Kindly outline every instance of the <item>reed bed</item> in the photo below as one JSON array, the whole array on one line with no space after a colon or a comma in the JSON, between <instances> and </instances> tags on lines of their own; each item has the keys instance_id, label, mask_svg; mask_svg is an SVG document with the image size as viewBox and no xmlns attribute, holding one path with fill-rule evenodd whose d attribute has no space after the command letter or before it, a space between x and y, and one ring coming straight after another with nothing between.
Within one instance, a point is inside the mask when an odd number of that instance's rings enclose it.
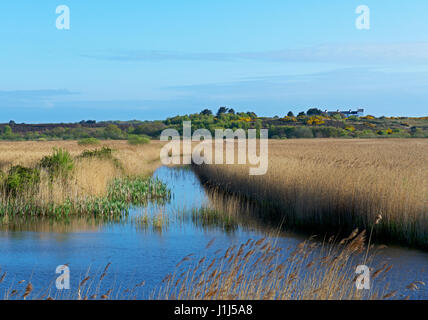
<instances>
[{"instance_id":1,"label":"reed bed","mask_svg":"<svg viewBox=\"0 0 428 320\"><path fill-rule=\"evenodd\" d=\"M155 179L150 179L149 175L160 165L159 158L159 151L161 144L157 143L141 146L130 146L124 142L110 142L99 148L91 149L81 146L75 142L55 142L55 144L46 142L16 142L12 144L5 142L0 144L0 161L2 169L2 179L6 182L0 190L0 217L3 224L18 216L50 216L62 218L72 215L99 215L112 218L118 218L131 204L143 204L149 201L157 201L166 200L171 196L164 184Z\"/></svg>"},{"instance_id":2,"label":"reed bed","mask_svg":"<svg viewBox=\"0 0 428 320\"><path fill-rule=\"evenodd\" d=\"M339 300L380 299L385 297L388 293L383 293L384 288L373 288L369 290L358 290L355 284L356 279L355 272L356 266L363 263L370 264L370 258L364 261L365 243L365 232L359 233L356 229L351 236L332 247L322 245L311 238L299 244L296 248L287 250L278 246L273 240L265 238L256 240L251 239L239 246L232 246L211 258L186 256L177 264L178 270L164 279L164 285L158 290L158 297L162 299L207 300ZM379 277L384 271L388 272L388 266L375 271Z\"/></svg>"},{"instance_id":3,"label":"reed bed","mask_svg":"<svg viewBox=\"0 0 428 320\"><path fill-rule=\"evenodd\" d=\"M269 169L264 176L248 176L249 165L195 165L194 168L202 182L230 194L236 194L263 206L265 219L281 222L288 228L313 232L349 232L355 227L371 230L376 216L381 213L383 218L373 235L373 239L419 247L428 248L428 140L341 140L327 139L307 140L269 141Z\"/></svg>"},{"instance_id":4,"label":"reed bed","mask_svg":"<svg viewBox=\"0 0 428 320\"><path fill-rule=\"evenodd\" d=\"M168 200L171 196L171 192L161 180L155 178L145 179L131 178L128 177L124 178L116 178L110 183L107 194L108 199L115 202L125 201L128 203L135 205L140 205L148 202L149 201L159 201Z\"/></svg>"},{"instance_id":5,"label":"reed bed","mask_svg":"<svg viewBox=\"0 0 428 320\"><path fill-rule=\"evenodd\" d=\"M137 230L150 231L149 227L153 231L157 233L161 233L167 229L169 225L170 221L170 215L165 212L163 208L156 208L156 211L149 213L146 206L146 212L136 216L132 217L131 221Z\"/></svg>"},{"instance_id":6,"label":"reed bed","mask_svg":"<svg viewBox=\"0 0 428 320\"><path fill-rule=\"evenodd\" d=\"M44 287L39 288L32 284L32 280L18 280L15 278L11 280L9 285L1 289L2 283L13 277L5 271L0 276L0 298L3 300L135 300L140 293L138 292L145 284L144 280L125 288L124 283L117 283L110 273L111 263L107 263L104 268L99 268L93 272L90 266L85 273L80 275L77 281L71 281L71 289L66 289L60 290L56 288L55 279L51 281Z\"/></svg>"},{"instance_id":7,"label":"reed bed","mask_svg":"<svg viewBox=\"0 0 428 320\"><path fill-rule=\"evenodd\" d=\"M27 167L31 167L37 164L42 158L51 154L54 148L60 148L68 151L73 157L77 157L82 154L85 150L103 147L104 146L116 151L115 156L123 165L125 170L128 175L141 175L148 176L160 165L159 158L159 153L163 143L157 141L153 141L149 144L138 146L129 145L126 141L118 141L113 140L102 142L101 146L89 147L85 145L79 145L77 141L18 141L14 142L0 141L0 170L4 171L13 165L21 165ZM91 171L95 172L91 178L98 178L94 181L87 179L82 181L78 180L79 186L87 186L86 190L91 190L94 186L99 189L103 186L107 186L101 176L105 175L112 170L110 161L106 169L102 168L107 164L100 158L92 159L87 158L82 161L82 170L87 175ZM120 174L113 170L113 175ZM94 166L96 164L100 165ZM97 168L97 170L92 169Z\"/></svg>"}]
</instances>

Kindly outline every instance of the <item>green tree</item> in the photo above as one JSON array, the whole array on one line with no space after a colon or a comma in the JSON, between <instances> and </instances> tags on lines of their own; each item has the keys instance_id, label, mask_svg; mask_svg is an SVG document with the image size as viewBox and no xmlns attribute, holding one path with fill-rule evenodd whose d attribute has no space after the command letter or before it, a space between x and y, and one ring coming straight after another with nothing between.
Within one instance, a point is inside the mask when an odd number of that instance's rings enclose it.
<instances>
[{"instance_id":1,"label":"green tree","mask_svg":"<svg viewBox=\"0 0 428 320\"><path fill-rule=\"evenodd\" d=\"M3 130L3 134L6 135L10 135L14 132L12 132L12 128L8 125L4 126Z\"/></svg>"},{"instance_id":2,"label":"green tree","mask_svg":"<svg viewBox=\"0 0 428 320\"><path fill-rule=\"evenodd\" d=\"M154 121L156 122L146 122L140 125L134 130L134 134L143 134L152 137L156 137L160 135L162 131L166 128L165 124L159 121ZM183 120L178 122L179 125L183 122L181 121L187 121L183 119ZM190 120L189 118L186 120Z\"/></svg>"},{"instance_id":3,"label":"green tree","mask_svg":"<svg viewBox=\"0 0 428 320\"><path fill-rule=\"evenodd\" d=\"M322 114L322 110L321 110L317 108L310 108L307 112L306 114L309 116L321 115Z\"/></svg>"},{"instance_id":4,"label":"green tree","mask_svg":"<svg viewBox=\"0 0 428 320\"><path fill-rule=\"evenodd\" d=\"M122 136L122 131L118 126L113 124L109 124L105 129L104 133L106 138L115 139L120 139Z\"/></svg>"},{"instance_id":5,"label":"green tree","mask_svg":"<svg viewBox=\"0 0 428 320\"><path fill-rule=\"evenodd\" d=\"M226 107L220 107L217 112L217 115L218 117L222 115L223 114L225 114L228 110L228 108Z\"/></svg>"},{"instance_id":6,"label":"green tree","mask_svg":"<svg viewBox=\"0 0 428 320\"><path fill-rule=\"evenodd\" d=\"M201 115L211 115L213 114L211 110L207 109L205 109L201 111L200 114Z\"/></svg>"}]
</instances>

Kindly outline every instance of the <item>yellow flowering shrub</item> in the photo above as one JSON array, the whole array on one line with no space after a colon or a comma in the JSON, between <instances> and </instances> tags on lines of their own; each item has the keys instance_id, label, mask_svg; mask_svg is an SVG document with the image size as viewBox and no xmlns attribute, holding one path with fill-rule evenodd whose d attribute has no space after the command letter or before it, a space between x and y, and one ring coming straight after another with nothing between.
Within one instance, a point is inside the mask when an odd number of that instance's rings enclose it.
<instances>
[{"instance_id":1,"label":"yellow flowering shrub","mask_svg":"<svg viewBox=\"0 0 428 320\"><path fill-rule=\"evenodd\" d=\"M324 117L318 116L313 116L309 118L306 122L306 124L310 125L314 124L315 125L320 125L325 123L324 119L322 118Z\"/></svg>"},{"instance_id":2,"label":"yellow flowering shrub","mask_svg":"<svg viewBox=\"0 0 428 320\"><path fill-rule=\"evenodd\" d=\"M241 118L237 121L245 122L249 122L253 121L253 119L249 117L243 117L245 118Z\"/></svg>"},{"instance_id":3,"label":"yellow flowering shrub","mask_svg":"<svg viewBox=\"0 0 428 320\"><path fill-rule=\"evenodd\" d=\"M282 119L283 121L292 122L297 122L297 121L296 117L292 117L286 116L283 118Z\"/></svg>"}]
</instances>

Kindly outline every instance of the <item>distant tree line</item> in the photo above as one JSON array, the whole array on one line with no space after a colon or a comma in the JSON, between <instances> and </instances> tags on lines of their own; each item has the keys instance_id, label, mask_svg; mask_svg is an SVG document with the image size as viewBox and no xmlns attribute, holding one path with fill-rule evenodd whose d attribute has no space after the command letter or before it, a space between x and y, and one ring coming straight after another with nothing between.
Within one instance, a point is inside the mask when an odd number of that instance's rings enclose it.
<instances>
[{"instance_id":1,"label":"distant tree line","mask_svg":"<svg viewBox=\"0 0 428 320\"><path fill-rule=\"evenodd\" d=\"M378 118L371 116L360 117L352 116L347 117L339 112L328 115L318 108L310 108L306 111L299 112L296 117L291 110L285 116L260 117L253 112L238 112L231 108L222 106L215 112L209 109L204 109L198 113L174 116L161 121L111 121L98 123L94 120L85 120L72 124L16 124L13 120L6 124L0 125L0 139L16 141L23 140L76 140L92 138L104 140L108 139L121 140L130 138L135 139L139 136L158 139L164 129L173 128L182 133L182 127L183 121L191 121L192 130L203 128L209 130L213 135L216 129L242 129L246 131L250 129L256 129L259 135L260 129L269 129L269 138L276 139L311 138L369 138L384 137L407 138L421 138L428 137L428 117L420 118L392 117L382 117Z\"/></svg>"}]
</instances>

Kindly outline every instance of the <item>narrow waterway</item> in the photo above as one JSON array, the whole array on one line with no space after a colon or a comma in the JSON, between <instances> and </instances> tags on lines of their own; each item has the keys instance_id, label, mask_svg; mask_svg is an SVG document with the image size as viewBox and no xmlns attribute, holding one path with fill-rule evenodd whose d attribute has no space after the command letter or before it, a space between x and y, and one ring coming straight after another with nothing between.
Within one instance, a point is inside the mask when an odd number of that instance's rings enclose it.
<instances>
[{"instance_id":1,"label":"narrow waterway","mask_svg":"<svg viewBox=\"0 0 428 320\"><path fill-rule=\"evenodd\" d=\"M129 288L138 283L145 282L137 298L148 298L153 289L159 286L166 275L174 271L178 262L185 256L192 253L209 257L216 251L237 244L267 236L272 237L272 229L244 219L236 219L231 222L206 223L195 216L195 211L204 206L213 206L209 193L199 182L192 170L185 168L178 169L162 167L153 174L166 183L172 192L171 202L164 204L150 204L146 207L132 209L129 215L119 222L104 222L86 219L78 219L63 223L39 220L11 223L0 226L0 276L7 271L4 281L0 283L0 298L3 298L10 288L22 288L30 280L35 291L45 289L52 284L50 296L55 292L54 280L59 276L55 272L57 266L67 264L70 269L71 288L76 288L80 281L88 274L101 274L107 264L111 263L107 276L103 279L102 288ZM416 280L428 282L428 274L425 269L428 264L428 253L402 248L386 248L376 258L377 265L386 262L394 266L386 277L391 289L398 289L402 295L409 295L413 299L428 299L428 291L423 287L416 291L405 290L406 285ZM286 248L300 243L306 237L284 232L274 235L278 244ZM210 248L206 248L207 243L215 238ZM27 282L19 283L22 279Z\"/></svg>"}]
</instances>

